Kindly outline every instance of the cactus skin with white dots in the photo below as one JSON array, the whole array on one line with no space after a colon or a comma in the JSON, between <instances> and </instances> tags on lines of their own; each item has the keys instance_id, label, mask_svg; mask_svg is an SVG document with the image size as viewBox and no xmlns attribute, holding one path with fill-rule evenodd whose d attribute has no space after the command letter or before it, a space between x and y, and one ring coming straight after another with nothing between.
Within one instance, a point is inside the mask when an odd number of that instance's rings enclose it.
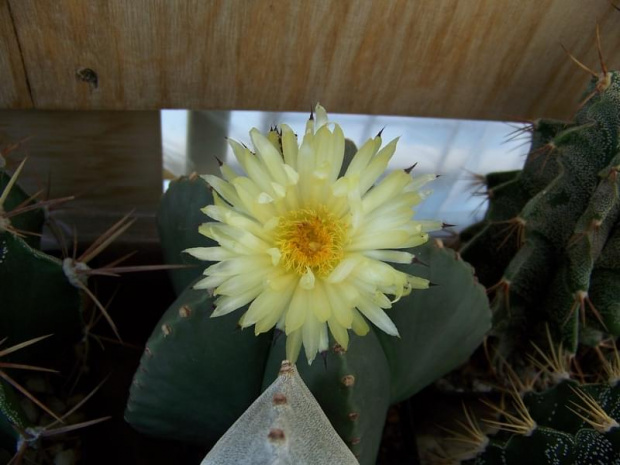
<instances>
[{"instance_id":1,"label":"cactus skin with white dots","mask_svg":"<svg viewBox=\"0 0 620 465\"><path fill-rule=\"evenodd\" d=\"M620 386L607 383L581 385L573 380L566 380L542 393L524 394L523 401L536 425L534 429L527 434L518 434L501 431L490 438L485 450L472 459L462 462L467 465L514 465L526 463L533 465L563 464L584 465L620 465L620 428L617 423L620 419ZM576 391L589 395L606 413L612 425L604 428L596 428L591 424L578 416L575 412L579 412L584 417L594 418L579 408L586 406Z\"/></svg>"}]
</instances>

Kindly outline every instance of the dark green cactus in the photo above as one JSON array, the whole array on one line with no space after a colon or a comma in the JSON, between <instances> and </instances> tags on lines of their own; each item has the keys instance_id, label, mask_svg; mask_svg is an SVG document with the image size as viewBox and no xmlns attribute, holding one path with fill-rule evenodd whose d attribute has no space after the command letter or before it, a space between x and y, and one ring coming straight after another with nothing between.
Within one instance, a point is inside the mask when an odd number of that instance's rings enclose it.
<instances>
[{"instance_id":1,"label":"dark green cactus","mask_svg":"<svg viewBox=\"0 0 620 465\"><path fill-rule=\"evenodd\" d=\"M0 323L0 336L9 337L9 343L16 343L49 334L56 336L13 355L19 359L26 360L35 354L38 361L41 356L59 355L58 349L67 350L80 338L82 322L81 317L83 296L80 290L71 284L62 261L31 246L38 243L37 235L41 234L44 216L44 207L26 211L17 215L12 215L19 207L30 206L36 207L36 203L28 202L29 196L23 192L15 182L23 166L23 163L10 179L6 173L0 174L0 196L2 208L0 212L0 223L5 225L0 230L0 292L2 303ZM35 241L28 241L28 237L36 237Z\"/></svg>"},{"instance_id":2,"label":"dark green cactus","mask_svg":"<svg viewBox=\"0 0 620 465\"><path fill-rule=\"evenodd\" d=\"M429 278L436 286L403 298L390 309L390 316L399 329L402 338L393 338L373 330L363 338L352 335L347 352L331 340L329 351L309 366L303 353L298 362L298 370L339 434L363 463L374 463L388 406L413 394L464 361L480 342L490 324L490 313L482 287L476 284L472 269L453 252L435 243L430 243L415 250L417 256L429 266L414 264L405 266L408 272ZM209 317L213 310L213 298L205 291L194 290L189 286L161 319L148 342L132 386L126 412L126 420L138 430L149 434L209 444L219 438L274 379L285 356L285 337L272 332L256 337L251 330L240 330L236 324L241 312L214 318ZM172 184L166 202L167 208L177 208L171 201L188 180ZM175 243L176 251L193 244Z\"/></svg>"},{"instance_id":3,"label":"dark green cactus","mask_svg":"<svg viewBox=\"0 0 620 465\"><path fill-rule=\"evenodd\" d=\"M620 281L617 269L620 263L619 221L620 205L618 193L620 161L619 142L620 118L620 73L607 72L592 80L583 104L572 123L541 120L532 123L533 143L522 172L503 177L499 174L487 175L489 207L484 220L463 232L462 239L465 244L461 251L463 258L474 266L482 283L494 293L494 334L498 336L503 356L522 350L519 344L544 337L544 325L549 324L556 340L560 340L567 349L574 353L579 342L596 344L605 333L620 336Z\"/></svg>"},{"instance_id":4,"label":"dark green cactus","mask_svg":"<svg viewBox=\"0 0 620 465\"><path fill-rule=\"evenodd\" d=\"M62 433L63 429L55 429L56 424L50 421L45 427L37 424L43 417L34 420L25 415L20 402L26 397L49 417L62 424L60 417L29 393L24 386L29 377L24 374L36 371L51 371L47 365L75 355L76 344L86 337L86 323L83 317L87 295L92 293L87 289L88 269L84 262L69 258L62 260L47 254L37 248L48 206L68 200L35 201L22 191L16 182L24 164L23 162L11 177L0 171L0 344L7 342L0 349L0 447L10 452L9 457L18 449L23 456L27 449L38 449L39 436L47 437ZM121 222L89 250L102 250L124 226ZM82 425L87 426L102 420L95 420ZM97 253L92 251L86 257L93 257ZM33 366L34 363L47 366L44 368Z\"/></svg>"},{"instance_id":5,"label":"dark green cactus","mask_svg":"<svg viewBox=\"0 0 620 465\"><path fill-rule=\"evenodd\" d=\"M177 295L181 294L186 287L196 279L201 276L204 269L204 264L188 254L181 253L190 243L197 247L208 247L216 245L215 241L208 238L198 232L198 226L204 222L204 215L200 210L206 205L213 204L213 196L207 182L195 173L187 177L182 177L172 181L169 188L163 196L158 213L158 228L164 254L164 258L167 263L176 264L182 263L196 265L192 268L170 270L169 272L174 289Z\"/></svg>"},{"instance_id":6,"label":"dark green cactus","mask_svg":"<svg viewBox=\"0 0 620 465\"><path fill-rule=\"evenodd\" d=\"M20 189L16 181L23 166L23 162L11 178L4 172L0 173L0 250L0 340L7 341L9 346L18 344L23 348L15 351L0 347L3 362L31 365L33 360L39 361L65 355L80 337L82 328L82 296L80 291L71 285L63 269L63 262L37 249L45 215L44 205L39 205ZM0 447L15 452L17 442L23 439L20 433L33 426L27 418L20 405L18 395L7 381L9 373L4 373L0 382ZM53 333L53 337L43 337ZM4 365L0 362L0 371Z\"/></svg>"},{"instance_id":7,"label":"dark green cactus","mask_svg":"<svg viewBox=\"0 0 620 465\"><path fill-rule=\"evenodd\" d=\"M512 402L516 409L497 408L504 413L499 417L500 431L490 437L490 441L481 436L481 451L475 458L465 461L466 464L487 465L502 464L507 465L527 463L536 464L560 463L565 464L620 464L620 428L617 423L620 418L620 387L609 383L583 385L573 380L567 380L541 393L533 393L525 394L522 401ZM494 420L485 420L496 425Z\"/></svg>"}]
</instances>

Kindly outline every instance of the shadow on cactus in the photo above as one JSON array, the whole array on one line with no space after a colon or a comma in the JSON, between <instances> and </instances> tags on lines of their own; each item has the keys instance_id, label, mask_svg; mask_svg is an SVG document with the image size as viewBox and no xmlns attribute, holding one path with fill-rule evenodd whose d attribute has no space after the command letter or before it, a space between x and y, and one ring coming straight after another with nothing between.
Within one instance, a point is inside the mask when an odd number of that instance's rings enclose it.
<instances>
[{"instance_id":1,"label":"shadow on cactus","mask_svg":"<svg viewBox=\"0 0 620 465\"><path fill-rule=\"evenodd\" d=\"M222 178L192 176L172 182L161 204L159 226L166 257L177 264L184 249L196 259L214 262L204 270L172 272L175 288L184 289L159 323L148 342L133 383L126 413L127 422L144 433L208 444L218 439L276 377L282 360L298 360L299 373L346 444L362 463L374 463L388 406L409 397L468 358L490 327L490 314L484 290L476 281L471 268L439 242L428 241L428 232L442 227L442 222L413 220L413 209L429 192L420 189L435 175L411 176L410 170L395 170L379 180L396 148L396 139L382 147L381 133L357 150L346 149L341 127L328 121L324 109L319 105L307 124L301 144L286 124L264 135L253 129L250 133L255 152L234 141L230 142L244 175L222 164ZM196 204L216 222L206 223L198 208L185 208Z\"/></svg>"}]
</instances>

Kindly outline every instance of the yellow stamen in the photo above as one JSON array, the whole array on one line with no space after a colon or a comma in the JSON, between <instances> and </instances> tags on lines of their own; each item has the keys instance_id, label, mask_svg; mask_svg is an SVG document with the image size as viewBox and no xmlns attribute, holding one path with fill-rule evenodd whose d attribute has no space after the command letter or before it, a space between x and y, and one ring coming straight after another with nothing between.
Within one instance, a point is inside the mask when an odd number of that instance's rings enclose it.
<instances>
[{"instance_id":1,"label":"yellow stamen","mask_svg":"<svg viewBox=\"0 0 620 465\"><path fill-rule=\"evenodd\" d=\"M331 213L325 207L321 206L316 209L305 209L292 211L280 219L276 233L276 245L281 253L281 262L287 270L292 270L301 275L305 274L309 268L315 275L322 277L327 276L343 258L343 249L346 232L346 224Z\"/></svg>"}]
</instances>

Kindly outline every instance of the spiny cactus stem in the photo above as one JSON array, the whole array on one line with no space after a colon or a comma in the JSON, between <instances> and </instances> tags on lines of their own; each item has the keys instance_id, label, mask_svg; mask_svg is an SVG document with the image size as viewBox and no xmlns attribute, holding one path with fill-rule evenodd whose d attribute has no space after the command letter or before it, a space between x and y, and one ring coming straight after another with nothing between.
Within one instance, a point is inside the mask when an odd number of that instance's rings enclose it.
<instances>
[{"instance_id":1,"label":"spiny cactus stem","mask_svg":"<svg viewBox=\"0 0 620 465\"><path fill-rule=\"evenodd\" d=\"M620 354L616 346L615 341L612 341L612 356L610 361L602 352L601 346L596 347L595 350L600 360L602 366L607 378L606 380L610 385L615 386L620 380Z\"/></svg>"},{"instance_id":2,"label":"spiny cactus stem","mask_svg":"<svg viewBox=\"0 0 620 465\"><path fill-rule=\"evenodd\" d=\"M557 147L553 141L551 141L534 150L529 153L530 161L534 161L542 156L548 157L553 151L557 150ZM544 169L544 164L541 170L542 172Z\"/></svg>"},{"instance_id":3,"label":"spiny cactus stem","mask_svg":"<svg viewBox=\"0 0 620 465\"><path fill-rule=\"evenodd\" d=\"M493 359L489 350L489 345L488 336L485 336L483 342L482 346L483 348L485 359L488 365L488 367L493 377L497 377L497 371L493 362Z\"/></svg>"},{"instance_id":4,"label":"spiny cactus stem","mask_svg":"<svg viewBox=\"0 0 620 465\"><path fill-rule=\"evenodd\" d=\"M545 326L550 355L548 355L532 341L531 344L535 350L540 356L543 359L544 363L542 363L534 357L528 354L528 358L532 364L544 372L549 373L556 384L562 381L570 378L570 358L563 348L562 343L557 346L557 351L551 335L550 330L548 325Z\"/></svg>"},{"instance_id":5,"label":"spiny cactus stem","mask_svg":"<svg viewBox=\"0 0 620 465\"><path fill-rule=\"evenodd\" d=\"M20 431L20 438L17 445L17 452L9 464L15 463L19 464L22 456L28 448L39 448L39 439L60 435L97 424L112 418L111 416L108 416L79 423L78 424L68 425L56 428L50 428L58 422L55 422L45 427L29 428ZM90 395L69 411L72 413L90 397ZM67 412L62 418L65 418L71 413Z\"/></svg>"},{"instance_id":6,"label":"spiny cactus stem","mask_svg":"<svg viewBox=\"0 0 620 465\"><path fill-rule=\"evenodd\" d=\"M485 400L480 401L490 408L495 412L506 419L505 422L487 419L481 420L485 423L497 427L506 431L528 436L537 428L537 424L532 418L527 408L518 393L516 391L511 393L513 400L512 404L516 414L511 414L506 409Z\"/></svg>"},{"instance_id":7,"label":"spiny cactus stem","mask_svg":"<svg viewBox=\"0 0 620 465\"><path fill-rule=\"evenodd\" d=\"M505 238L502 241L498 246L498 250L504 247L510 238L516 233L517 249L518 251L524 243L525 239L525 231L526 221L519 216L518 216L506 221L497 222L496 224L508 224L505 228L498 232L498 234L506 234Z\"/></svg>"},{"instance_id":8,"label":"spiny cactus stem","mask_svg":"<svg viewBox=\"0 0 620 465\"><path fill-rule=\"evenodd\" d=\"M34 204L28 205L26 206L25 204L29 203L40 194L38 193L29 198L25 201L19 206L4 215L7 219L18 215L46 207L55 206L62 203L70 201L75 199L75 196L70 196L54 199L39 201Z\"/></svg>"},{"instance_id":9,"label":"spiny cactus stem","mask_svg":"<svg viewBox=\"0 0 620 465\"><path fill-rule=\"evenodd\" d=\"M4 190L0 196L0 208L3 208L5 202L11 190L15 184L28 158L25 158L20 164L14 173L11 177Z\"/></svg>"},{"instance_id":10,"label":"spiny cactus stem","mask_svg":"<svg viewBox=\"0 0 620 465\"><path fill-rule=\"evenodd\" d=\"M489 439L483 432L474 416L464 403L462 403L463 411L466 419L466 423L459 420L455 421L455 423L461 430L461 432L441 426L438 427L451 435L451 437L447 438L449 441L458 442L471 446L473 446L474 450L465 452L476 455L484 450L489 441Z\"/></svg>"},{"instance_id":11,"label":"spiny cactus stem","mask_svg":"<svg viewBox=\"0 0 620 465\"><path fill-rule=\"evenodd\" d=\"M510 388L505 387L506 384L498 389L509 394L513 392L523 395L524 393L533 391L535 385L541 374L541 370L536 370L535 374L531 376L523 374L518 375L509 362L499 353L495 354L499 359L502 367L506 370L507 378L510 384ZM487 354L487 360L495 375L497 376L495 368ZM488 350L485 346L485 353L488 354Z\"/></svg>"},{"instance_id":12,"label":"spiny cactus stem","mask_svg":"<svg viewBox=\"0 0 620 465\"><path fill-rule=\"evenodd\" d=\"M32 395L27 389L18 383L3 370L3 368L25 369L26 370L44 372L56 372L58 371L45 368L27 365L15 364L4 362L0 362L0 377L15 388L36 405L58 421L62 422L62 419L46 406ZM37 338L31 339L4 349L0 353L0 358L34 344L50 337L52 335L46 335ZM0 342L0 344L6 341L6 338Z\"/></svg>"},{"instance_id":13,"label":"spiny cactus stem","mask_svg":"<svg viewBox=\"0 0 620 465\"><path fill-rule=\"evenodd\" d=\"M83 263L87 263L98 255L110 244L130 227L136 220L135 218L130 220L130 217L133 213L133 209L94 241L91 246L76 260Z\"/></svg>"},{"instance_id":14,"label":"spiny cactus stem","mask_svg":"<svg viewBox=\"0 0 620 465\"><path fill-rule=\"evenodd\" d=\"M438 425L439 428L450 435L444 439L448 442L459 444L458 450L453 450L451 454L442 449L438 455L441 461L436 463L461 463L461 461L473 459L478 455L485 452L490 442L489 437L484 434L472 412L464 404L462 405L465 417L465 422L458 420L453 422L459 429L453 429Z\"/></svg>"},{"instance_id":15,"label":"spiny cactus stem","mask_svg":"<svg viewBox=\"0 0 620 465\"><path fill-rule=\"evenodd\" d=\"M106 309L88 287L88 286L84 284L77 280L77 287L84 291L90 298L101 312L116 336L119 341L123 342L117 327Z\"/></svg>"},{"instance_id":16,"label":"spiny cactus stem","mask_svg":"<svg viewBox=\"0 0 620 465\"><path fill-rule=\"evenodd\" d=\"M597 220L593 220L590 224L587 230L577 233L573 234L573 236L569 238L567 245L568 249L572 248L582 240L588 237L589 233L597 231L600 227L603 221Z\"/></svg>"},{"instance_id":17,"label":"spiny cactus stem","mask_svg":"<svg viewBox=\"0 0 620 465\"><path fill-rule=\"evenodd\" d=\"M573 56L563 44L560 44L560 45L564 51L573 62L580 68L585 71L593 77L598 78L598 73L597 73L578 60L577 58Z\"/></svg>"},{"instance_id":18,"label":"spiny cactus stem","mask_svg":"<svg viewBox=\"0 0 620 465\"><path fill-rule=\"evenodd\" d=\"M103 385L109 378L109 374L87 395L68 411L62 415L62 417L54 422L46 426L45 429L48 430L53 427L60 423L64 423L64 420L71 416L75 412L83 406ZM77 425L73 425L75 430ZM60 434L59 432L55 434Z\"/></svg>"},{"instance_id":19,"label":"spiny cactus stem","mask_svg":"<svg viewBox=\"0 0 620 465\"><path fill-rule=\"evenodd\" d=\"M575 312L579 307L581 321L585 326L586 319L585 315L586 311L586 303L590 310L604 329L608 332L608 329L604 322L602 317L600 313L593 304L589 298L587 291L578 291L575 295L575 300L564 323L565 325Z\"/></svg>"},{"instance_id":20,"label":"spiny cactus stem","mask_svg":"<svg viewBox=\"0 0 620 465\"><path fill-rule=\"evenodd\" d=\"M27 199L9 212L5 212L3 207L0 203L0 231L8 231L17 236L22 238L28 235L33 236L42 236L41 234L18 229L12 226L10 219L19 215L32 211L57 205L75 199L71 196L55 199L51 199L30 204L32 202L43 192L41 190ZM8 184L7 187L4 192L8 192Z\"/></svg>"},{"instance_id":21,"label":"spiny cactus stem","mask_svg":"<svg viewBox=\"0 0 620 465\"><path fill-rule=\"evenodd\" d=\"M472 191L472 196L487 196L486 188L487 190L487 184L486 177L483 175L469 171L470 170L464 170L467 171L470 177L469 183Z\"/></svg>"},{"instance_id":22,"label":"spiny cactus stem","mask_svg":"<svg viewBox=\"0 0 620 465\"><path fill-rule=\"evenodd\" d=\"M586 96L578 106L577 111L581 110L594 96L606 90L611 84L611 73L603 73L600 75L595 75L598 79L597 83L594 90Z\"/></svg>"},{"instance_id":23,"label":"spiny cactus stem","mask_svg":"<svg viewBox=\"0 0 620 465\"><path fill-rule=\"evenodd\" d=\"M510 290L511 282L505 278L502 278L499 282L487 289L487 294L495 293L492 303L493 307L498 299L502 299L505 307L510 313Z\"/></svg>"},{"instance_id":24,"label":"spiny cactus stem","mask_svg":"<svg viewBox=\"0 0 620 465\"><path fill-rule=\"evenodd\" d=\"M571 390L578 396L582 403L581 405L571 400L571 404L576 407L578 411L567 406L568 409L590 425L600 433L605 433L620 426L617 421L610 417L600 405L596 401L593 397L579 389L570 386Z\"/></svg>"},{"instance_id":25,"label":"spiny cactus stem","mask_svg":"<svg viewBox=\"0 0 620 465\"><path fill-rule=\"evenodd\" d=\"M535 161L539 156L543 155L544 159L542 165L539 170L540 174L544 173L545 169L550 158L553 153L557 150L557 146L551 141L539 148L531 152L532 158L531 156L531 161Z\"/></svg>"},{"instance_id":26,"label":"spiny cactus stem","mask_svg":"<svg viewBox=\"0 0 620 465\"><path fill-rule=\"evenodd\" d=\"M47 335L38 337L12 346L1 351L0 352L0 357L2 357L12 353L39 342L52 336L51 333ZM5 338L0 341L0 345L6 342L7 338Z\"/></svg>"},{"instance_id":27,"label":"spiny cactus stem","mask_svg":"<svg viewBox=\"0 0 620 465\"><path fill-rule=\"evenodd\" d=\"M608 73L608 69L605 63L603 56L601 43L600 36L600 28L598 22L596 25L596 34L597 50L602 72L605 75L609 74Z\"/></svg>"},{"instance_id":28,"label":"spiny cactus stem","mask_svg":"<svg viewBox=\"0 0 620 465\"><path fill-rule=\"evenodd\" d=\"M128 273L150 271L156 271L169 270L193 268L196 265L141 265L139 266L109 267L104 267L96 269L90 269L79 272L81 273L91 275L101 275L118 277L123 273Z\"/></svg>"},{"instance_id":29,"label":"spiny cactus stem","mask_svg":"<svg viewBox=\"0 0 620 465\"><path fill-rule=\"evenodd\" d=\"M521 136L525 136L525 139L529 141L531 140L531 135L534 131L534 121L523 120L524 126L518 126L508 123L508 125L515 129L506 135L506 139L502 142L503 144L518 140Z\"/></svg>"},{"instance_id":30,"label":"spiny cactus stem","mask_svg":"<svg viewBox=\"0 0 620 465\"><path fill-rule=\"evenodd\" d=\"M46 430L40 434L42 438L49 437L68 433L69 432L88 427L108 420L112 418L112 416L106 416L91 420L90 420L75 424L63 427L55 428L50 430Z\"/></svg>"}]
</instances>

